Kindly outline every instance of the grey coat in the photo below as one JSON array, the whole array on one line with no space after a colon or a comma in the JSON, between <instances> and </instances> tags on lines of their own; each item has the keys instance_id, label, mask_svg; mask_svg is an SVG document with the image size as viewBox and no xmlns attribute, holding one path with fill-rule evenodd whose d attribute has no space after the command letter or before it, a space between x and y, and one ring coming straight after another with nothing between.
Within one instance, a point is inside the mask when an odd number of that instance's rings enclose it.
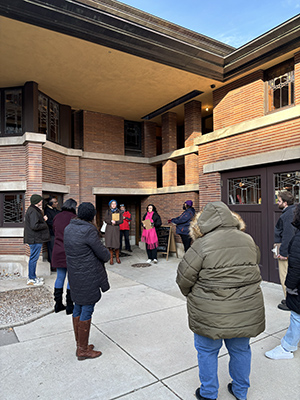
<instances>
[{"instance_id":1,"label":"grey coat","mask_svg":"<svg viewBox=\"0 0 300 400\"><path fill-rule=\"evenodd\" d=\"M261 278L258 262L259 258L259 251L251 236L242 231L243 221L235 216L223 202L214 202L206 205L202 213L197 214L191 224L191 235L195 241L184 256L178 267L177 282L183 295L187 297L187 303L190 329L197 334L214 339L220 339L242 337L254 337L264 331L265 323L264 303L260 286Z\"/></svg>"}]
</instances>

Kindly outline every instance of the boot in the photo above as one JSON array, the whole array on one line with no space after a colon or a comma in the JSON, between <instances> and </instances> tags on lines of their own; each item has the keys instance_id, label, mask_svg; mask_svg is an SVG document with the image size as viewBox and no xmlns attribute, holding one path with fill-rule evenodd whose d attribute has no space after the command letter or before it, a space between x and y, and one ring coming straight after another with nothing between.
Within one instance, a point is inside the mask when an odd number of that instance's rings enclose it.
<instances>
[{"instance_id":1,"label":"boot","mask_svg":"<svg viewBox=\"0 0 300 400\"><path fill-rule=\"evenodd\" d=\"M78 360L82 360L90 358L96 358L100 356L101 356L102 352L100 351L95 351L89 348L88 346L89 332L90 334L91 318L90 320L84 321L78 321L78 335L77 356Z\"/></svg>"},{"instance_id":2,"label":"boot","mask_svg":"<svg viewBox=\"0 0 300 400\"><path fill-rule=\"evenodd\" d=\"M121 262L119 256L119 249L115 249L116 259L116 261L119 265Z\"/></svg>"},{"instance_id":3,"label":"boot","mask_svg":"<svg viewBox=\"0 0 300 400\"><path fill-rule=\"evenodd\" d=\"M73 313L74 306L71 296L70 289L67 289L66 300L66 305L67 303L66 310L66 314L68 315Z\"/></svg>"},{"instance_id":4,"label":"boot","mask_svg":"<svg viewBox=\"0 0 300 400\"><path fill-rule=\"evenodd\" d=\"M73 327L75 338L76 344L77 349L78 347L78 325L80 317L80 316L73 318ZM91 351L92 350L94 349L94 346L94 345L92 344L88 345L88 347ZM76 348L76 356L78 355L77 352L78 352Z\"/></svg>"},{"instance_id":5,"label":"boot","mask_svg":"<svg viewBox=\"0 0 300 400\"><path fill-rule=\"evenodd\" d=\"M63 288L54 288L54 296L55 304L54 309L56 314L57 313L61 311L66 309L67 308L63 305L62 300L63 292Z\"/></svg>"},{"instance_id":6,"label":"boot","mask_svg":"<svg viewBox=\"0 0 300 400\"><path fill-rule=\"evenodd\" d=\"M110 248L109 250L110 254L110 265L113 265L114 264L113 259L113 249Z\"/></svg>"}]
</instances>

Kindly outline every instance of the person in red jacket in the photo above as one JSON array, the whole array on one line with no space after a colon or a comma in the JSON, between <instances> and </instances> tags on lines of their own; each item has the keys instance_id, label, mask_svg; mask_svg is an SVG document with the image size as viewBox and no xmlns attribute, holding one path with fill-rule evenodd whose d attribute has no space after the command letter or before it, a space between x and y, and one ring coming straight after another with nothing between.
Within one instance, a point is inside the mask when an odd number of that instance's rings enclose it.
<instances>
[{"instance_id":1,"label":"person in red jacket","mask_svg":"<svg viewBox=\"0 0 300 400\"><path fill-rule=\"evenodd\" d=\"M123 235L125 238L125 249L130 252L132 252L129 239L130 224L131 218L132 220L131 215L129 211L126 211L126 208L124 204L120 204L120 209L123 214L123 222L124 223L120 224L120 252L122 249L122 241Z\"/></svg>"}]
</instances>

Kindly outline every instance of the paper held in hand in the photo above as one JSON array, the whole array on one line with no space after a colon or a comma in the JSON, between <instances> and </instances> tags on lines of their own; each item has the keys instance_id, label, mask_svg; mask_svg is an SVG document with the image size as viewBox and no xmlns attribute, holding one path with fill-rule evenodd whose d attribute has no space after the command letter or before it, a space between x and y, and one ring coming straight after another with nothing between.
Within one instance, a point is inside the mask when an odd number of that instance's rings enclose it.
<instances>
[{"instance_id":1,"label":"paper held in hand","mask_svg":"<svg viewBox=\"0 0 300 400\"><path fill-rule=\"evenodd\" d=\"M112 220L115 221L119 221L120 219L120 214L118 213L112 213Z\"/></svg>"},{"instance_id":2,"label":"paper held in hand","mask_svg":"<svg viewBox=\"0 0 300 400\"><path fill-rule=\"evenodd\" d=\"M149 219L145 219L147 220L142 221L144 228L147 230L151 229L152 227L151 223Z\"/></svg>"},{"instance_id":3,"label":"paper held in hand","mask_svg":"<svg viewBox=\"0 0 300 400\"><path fill-rule=\"evenodd\" d=\"M272 253L273 251L273 257L276 259L278 259L278 255L280 254L279 251L281 243L275 243L273 246Z\"/></svg>"}]
</instances>

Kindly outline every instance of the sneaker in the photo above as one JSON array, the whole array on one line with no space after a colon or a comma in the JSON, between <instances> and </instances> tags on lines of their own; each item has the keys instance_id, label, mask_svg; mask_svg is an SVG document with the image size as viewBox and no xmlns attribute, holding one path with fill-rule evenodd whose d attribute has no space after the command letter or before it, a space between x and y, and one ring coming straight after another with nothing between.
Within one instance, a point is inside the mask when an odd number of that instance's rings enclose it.
<instances>
[{"instance_id":1,"label":"sneaker","mask_svg":"<svg viewBox=\"0 0 300 400\"><path fill-rule=\"evenodd\" d=\"M292 352L288 351L287 351L280 345L278 345L278 346L271 350L265 353L265 356L268 358L276 360L285 359L292 359L294 356Z\"/></svg>"},{"instance_id":2,"label":"sneaker","mask_svg":"<svg viewBox=\"0 0 300 400\"><path fill-rule=\"evenodd\" d=\"M197 388L195 392L195 395L198 400L218 400L216 399L212 399L206 398L202 396L201 396L200 392L200 388Z\"/></svg>"},{"instance_id":3,"label":"sneaker","mask_svg":"<svg viewBox=\"0 0 300 400\"><path fill-rule=\"evenodd\" d=\"M240 400L234 395L232 388L232 383L229 383L227 387L228 391L231 395L235 397L236 400Z\"/></svg>"},{"instance_id":4,"label":"sneaker","mask_svg":"<svg viewBox=\"0 0 300 400\"><path fill-rule=\"evenodd\" d=\"M42 277L38 277L35 279L39 279L37 280L44 282L44 278Z\"/></svg>"},{"instance_id":5,"label":"sneaker","mask_svg":"<svg viewBox=\"0 0 300 400\"><path fill-rule=\"evenodd\" d=\"M27 281L27 285L32 286L34 285L35 281L35 279L28 279Z\"/></svg>"},{"instance_id":6,"label":"sneaker","mask_svg":"<svg viewBox=\"0 0 300 400\"><path fill-rule=\"evenodd\" d=\"M291 311L287 306L286 304L280 303L278 306L279 309L287 311Z\"/></svg>"},{"instance_id":7,"label":"sneaker","mask_svg":"<svg viewBox=\"0 0 300 400\"><path fill-rule=\"evenodd\" d=\"M146 261L146 262L150 264L151 264L151 261L153 260L149 259Z\"/></svg>"},{"instance_id":8,"label":"sneaker","mask_svg":"<svg viewBox=\"0 0 300 400\"><path fill-rule=\"evenodd\" d=\"M38 276L35 280L37 285L37 283L45 284L44 283L44 279L42 278L38 278Z\"/></svg>"},{"instance_id":9,"label":"sneaker","mask_svg":"<svg viewBox=\"0 0 300 400\"><path fill-rule=\"evenodd\" d=\"M153 261L156 265L158 261L157 260L157 259L154 259Z\"/></svg>"}]
</instances>

